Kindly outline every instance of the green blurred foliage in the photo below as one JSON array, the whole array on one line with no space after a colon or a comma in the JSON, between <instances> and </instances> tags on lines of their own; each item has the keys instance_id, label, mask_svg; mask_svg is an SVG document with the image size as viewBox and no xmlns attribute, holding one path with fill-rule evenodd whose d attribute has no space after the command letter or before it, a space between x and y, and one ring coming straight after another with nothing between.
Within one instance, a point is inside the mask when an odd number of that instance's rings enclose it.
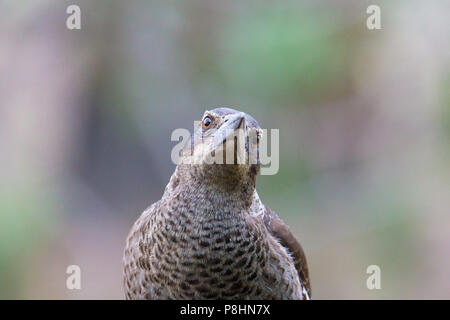
<instances>
[{"instance_id":1,"label":"green blurred foliage","mask_svg":"<svg viewBox=\"0 0 450 320\"><path fill-rule=\"evenodd\" d=\"M270 105L277 105L277 101L322 101L330 97L329 90L340 86L344 83L340 81L345 72L346 58L348 47L346 41L338 37L339 29L338 17L329 12L313 12L299 8L299 10L279 9L273 6L262 9L257 9L237 15L229 21L223 31L222 54L218 59L220 72L229 90L239 95L250 96L255 96Z\"/></svg>"},{"instance_id":2,"label":"green blurred foliage","mask_svg":"<svg viewBox=\"0 0 450 320\"><path fill-rule=\"evenodd\" d=\"M36 188L31 185L9 185L8 188L0 191L0 285L0 298L4 298L21 297L20 288L24 287L24 275L34 267L28 263L32 257L40 247L40 243L52 233L51 230L56 226L53 208L51 204L54 202L51 195L47 194L47 190Z\"/></svg>"}]
</instances>

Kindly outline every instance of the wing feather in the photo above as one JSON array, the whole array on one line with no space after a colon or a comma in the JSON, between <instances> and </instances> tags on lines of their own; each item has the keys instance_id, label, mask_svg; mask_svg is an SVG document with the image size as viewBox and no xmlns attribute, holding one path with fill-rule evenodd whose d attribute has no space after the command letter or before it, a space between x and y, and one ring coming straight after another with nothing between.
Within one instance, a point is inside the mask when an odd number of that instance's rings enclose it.
<instances>
[{"instance_id":1,"label":"wing feather","mask_svg":"<svg viewBox=\"0 0 450 320\"><path fill-rule=\"evenodd\" d=\"M267 207L266 208L266 213L264 216L264 222L267 229L270 233L280 241L280 244L284 246L292 255L296 269L298 273L303 288L305 288L309 298L311 298L311 290L308 267L306 257L304 251L302 247L293 234L288 225L284 223L274 211Z\"/></svg>"}]
</instances>

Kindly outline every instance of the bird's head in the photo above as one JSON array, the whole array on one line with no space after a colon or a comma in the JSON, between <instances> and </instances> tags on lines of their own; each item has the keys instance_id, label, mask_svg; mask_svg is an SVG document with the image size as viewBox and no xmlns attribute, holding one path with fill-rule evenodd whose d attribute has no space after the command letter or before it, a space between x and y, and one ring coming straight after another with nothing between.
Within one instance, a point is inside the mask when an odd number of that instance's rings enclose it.
<instances>
[{"instance_id":1,"label":"bird's head","mask_svg":"<svg viewBox=\"0 0 450 320\"><path fill-rule=\"evenodd\" d=\"M259 144L262 137L262 130L256 120L246 113L229 108L222 107L207 111L203 114L201 121L195 127L190 140L186 144L182 152L180 165L190 170L190 173L212 183L227 185L231 187L236 185L240 182L248 182L254 185L254 182L260 166L259 153Z\"/></svg>"}]
</instances>

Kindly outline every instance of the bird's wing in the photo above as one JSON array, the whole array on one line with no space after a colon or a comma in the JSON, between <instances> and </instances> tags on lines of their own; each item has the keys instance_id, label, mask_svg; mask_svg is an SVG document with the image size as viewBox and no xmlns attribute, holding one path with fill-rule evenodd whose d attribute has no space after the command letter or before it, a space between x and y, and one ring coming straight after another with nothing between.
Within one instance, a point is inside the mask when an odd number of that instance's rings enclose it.
<instances>
[{"instance_id":1,"label":"bird's wing","mask_svg":"<svg viewBox=\"0 0 450 320\"><path fill-rule=\"evenodd\" d=\"M154 213L160 201L158 201L147 208L136 221L131 229L127 239L126 247L123 255L124 281L124 286L126 299L151 299L153 294L152 284L148 281L146 276L148 273L150 267L148 263L149 256L153 243L149 242L145 236L148 232L149 224L148 226L149 219Z\"/></svg>"},{"instance_id":2,"label":"bird's wing","mask_svg":"<svg viewBox=\"0 0 450 320\"><path fill-rule=\"evenodd\" d=\"M290 229L279 217L275 212L266 206L266 213L264 216L264 223L268 231L275 237L279 240L280 244L284 246L292 255L296 269L298 273L302 285L306 290L309 298L311 298L311 290L308 267L306 257L302 247L295 237Z\"/></svg>"}]
</instances>

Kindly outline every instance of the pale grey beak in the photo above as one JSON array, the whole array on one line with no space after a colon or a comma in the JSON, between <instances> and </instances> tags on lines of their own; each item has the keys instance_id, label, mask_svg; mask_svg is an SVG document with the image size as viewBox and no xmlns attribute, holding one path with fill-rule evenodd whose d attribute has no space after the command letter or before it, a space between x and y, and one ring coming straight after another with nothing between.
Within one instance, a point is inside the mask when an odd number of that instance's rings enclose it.
<instances>
[{"instance_id":1,"label":"pale grey beak","mask_svg":"<svg viewBox=\"0 0 450 320\"><path fill-rule=\"evenodd\" d=\"M227 115L225 121L222 125L217 131L214 136L214 140L213 143L215 149L226 140L230 136L234 135L235 130L241 129L245 130L246 126L245 113L239 111L239 113Z\"/></svg>"}]
</instances>

